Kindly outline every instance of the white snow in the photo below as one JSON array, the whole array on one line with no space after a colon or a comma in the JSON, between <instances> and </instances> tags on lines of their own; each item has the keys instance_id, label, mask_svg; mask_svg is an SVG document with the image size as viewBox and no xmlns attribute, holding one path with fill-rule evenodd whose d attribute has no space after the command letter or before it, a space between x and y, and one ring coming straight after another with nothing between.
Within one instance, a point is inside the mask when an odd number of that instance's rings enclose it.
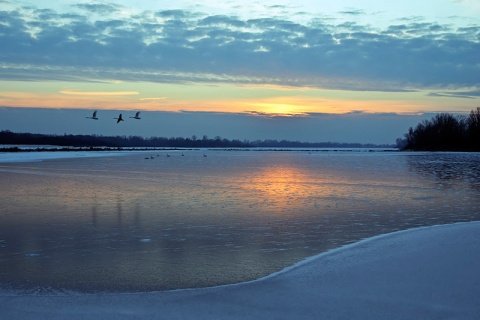
<instances>
[{"instance_id":1,"label":"white snow","mask_svg":"<svg viewBox=\"0 0 480 320\"><path fill-rule=\"evenodd\" d=\"M132 153L132 151L44 151L42 152L31 151L27 152L0 152L0 163L5 162L27 162L47 160L56 159L79 158L86 157L99 157L112 156L127 155Z\"/></svg>"},{"instance_id":2,"label":"white snow","mask_svg":"<svg viewBox=\"0 0 480 320\"><path fill-rule=\"evenodd\" d=\"M59 293L24 295L0 293L0 311L3 319L320 319L480 319L480 222L471 222L414 229L379 236L358 242L305 260L280 272L252 282L209 288L147 293L115 294L93 294Z\"/></svg>"}]
</instances>

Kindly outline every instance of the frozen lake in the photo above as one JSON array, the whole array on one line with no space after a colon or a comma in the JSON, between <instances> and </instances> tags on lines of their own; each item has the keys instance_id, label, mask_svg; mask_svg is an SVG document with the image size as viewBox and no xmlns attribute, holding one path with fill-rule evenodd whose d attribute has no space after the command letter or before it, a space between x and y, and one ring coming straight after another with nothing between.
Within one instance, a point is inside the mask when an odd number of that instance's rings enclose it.
<instances>
[{"instance_id":1,"label":"frozen lake","mask_svg":"<svg viewBox=\"0 0 480 320\"><path fill-rule=\"evenodd\" d=\"M30 292L56 290L97 291L145 291L208 286L245 281L258 278L279 270L309 256L372 236L413 227L480 219L480 153L429 153L330 151L200 151L160 151L114 156L46 160L38 162L0 163L0 286Z\"/></svg>"}]
</instances>

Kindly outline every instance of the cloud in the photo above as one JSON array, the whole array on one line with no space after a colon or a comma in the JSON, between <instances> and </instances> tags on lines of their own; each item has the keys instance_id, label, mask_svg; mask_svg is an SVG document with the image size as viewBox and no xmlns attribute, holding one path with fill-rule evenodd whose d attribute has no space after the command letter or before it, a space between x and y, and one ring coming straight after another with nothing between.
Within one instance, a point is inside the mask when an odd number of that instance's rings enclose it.
<instances>
[{"instance_id":1,"label":"cloud","mask_svg":"<svg viewBox=\"0 0 480 320\"><path fill-rule=\"evenodd\" d=\"M76 7L87 11L91 13L94 13L102 15L114 13L120 10L121 6L111 3L95 3L85 4L81 3L83 4L76 4L72 7Z\"/></svg>"},{"instance_id":2,"label":"cloud","mask_svg":"<svg viewBox=\"0 0 480 320\"><path fill-rule=\"evenodd\" d=\"M480 86L480 53L479 26L474 25L458 29L437 23L408 19L380 30L355 23L345 23L338 25L319 19L303 24L286 19L274 18L243 19L238 17L207 14L183 10L149 11L118 17L119 5L103 3L78 4L73 7L81 11L62 14L49 10L20 7L11 11L0 11L0 41L2 48L0 55L0 78L6 80L32 80L45 79L85 81L115 79L125 81L234 83L245 84L257 84L334 89L390 91L406 91L414 89L475 88ZM350 15L365 14L360 10L348 10L343 13ZM95 12L99 17L90 14Z\"/></svg>"},{"instance_id":3,"label":"cloud","mask_svg":"<svg viewBox=\"0 0 480 320\"><path fill-rule=\"evenodd\" d=\"M168 98L165 97L154 97L150 98L142 98L138 100L143 101L149 101L153 100L151 101L164 100Z\"/></svg>"},{"instance_id":4,"label":"cloud","mask_svg":"<svg viewBox=\"0 0 480 320\"><path fill-rule=\"evenodd\" d=\"M269 119L272 118L294 118L292 117L299 118L307 117L310 115L307 113L269 113L257 111L248 111L248 110L244 113L251 115Z\"/></svg>"},{"instance_id":5,"label":"cloud","mask_svg":"<svg viewBox=\"0 0 480 320\"><path fill-rule=\"evenodd\" d=\"M100 96L115 96L134 95L138 95L139 93L140 92L132 91L118 91L114 92L112 91L108 92L92 91L86 91L66 90L61 90L60 93L68 95L79 95Z\"/></svg>"},{"instance_id":6,"label":"cloud","mask_svg":"<svg viewBox=\"0 0 480 320\"><path fill-rule=\"evenodd\" d=\"M366 14L364 10L358 9L350 9L342 11L341 11L338 13L345 15L351 15L353 16L364 15Z\"/></svg>"},{"instance_id":7,"label":"cloud","mask_svg":"<svg viewBox=\"0 0 480 320\"><path fill-rule=\"evenodd\" d=\"M179 10L168 10L160 11L155 13L155 16L159 17L164 18L175 20L189 18L190 14L190 12L177 9Z\"/></svg>"},{"instance_id":8,"label":"cloud","mask_svg":"<svg viewBox=\"0 0 480 320\"><path fill-rule=\"evenodd\" d=\"M393 144L397 138L402 137L407 132L408 128L416 125L425 119L430 119L436 114L417 114L411 115L390 113L384 114L357 112L341 114L319 113L312 113L299 116L277 116L273 117L259 113L232 113L185 111L176 112L154 111L142 111L142 121L125 121L125 126L120 127L113 121L106 120L117 116L120 111L89 105L83 109L21 108L8 108L0 107L0 128L17 132L26 132L56 134L83 134L118 135L132 134L134 129L135 134L146 137L157 136L190 137L194 135L201 138L204 134L209 137L220 136L227 139L252 140L262 139L295 140L309 142L319 142L388 143ZM84 118L92 113L87 110L99 110L100 118L108 121L90 122ZM121 111L126 113L137 109L132 108Z\"/></svg>"},{"instance_id":9,"label":"cloud","mask_svg":"<svg viewBox=\"0 0 480 320\"><path fill-rule=\"evenodd\" d=\"M470 99L475 99L480 97L480 90L474 90L470 91L457 91L451 92L453 91L441 92L432 92L428 94L428 96L437 97L463 98Z\"/></svg>"}]
</instances>

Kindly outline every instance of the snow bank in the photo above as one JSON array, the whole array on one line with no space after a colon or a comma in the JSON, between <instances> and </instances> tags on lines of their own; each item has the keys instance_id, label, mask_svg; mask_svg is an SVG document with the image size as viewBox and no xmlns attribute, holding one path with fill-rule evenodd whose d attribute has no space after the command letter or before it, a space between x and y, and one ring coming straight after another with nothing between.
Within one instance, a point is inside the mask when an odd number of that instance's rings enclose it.
<instances>
[{"instance_id":1,"label":"snow bank","mask_svg":"<svg viewBox=\"0 0 480 320\"><path fill-rule=\"evenodd\" d=\"M0 152L0 163L5 162L26 162L39 161L53 159L81 158L82 157L97 157L112 156L125 155L131 153L131 151L48 151L36 152L31 151L27 152Z\"/></svg>"},{"instance_id":2,"label":"snow bank","mask_svg":"<svg viewBox=\"0 0 480 320\"><path fill-rule=\"evenodd\" d=\"M93 319L131 319L135 318L198 319L391 319L480 319L480 221L414 229L375 237L310 258L280 272L252 282L211 288L132 294L100 294L0 295L0 311L4 319Z\"/></svg>"}]
</instances>

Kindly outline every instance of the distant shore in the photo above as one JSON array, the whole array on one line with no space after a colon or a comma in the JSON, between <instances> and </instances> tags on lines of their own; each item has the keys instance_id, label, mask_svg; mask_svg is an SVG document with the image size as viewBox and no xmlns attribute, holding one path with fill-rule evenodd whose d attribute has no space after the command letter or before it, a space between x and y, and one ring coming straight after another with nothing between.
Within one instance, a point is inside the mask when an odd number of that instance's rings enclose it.
<instances>
[{"instance_id":1,"label":"distant shore","mask_svg":"<svg viewBox=\"0 0 480 320\"><path fill-rule=\"evenodd\" d=\"M70 134L58 135L54 135L27 133L19 133L8 131L0 131L0 146L5 144L16 145L46 145L61 146L111 148L143 148L141 147L150 148L391 148L395 146L394 144L351 143L327 142L307 142L269 139L252 141L235 139L228 139L217 136L211 139L205 135L200 138L193 136L188 138L182 137L151 137L147 138L140 136L110 136L88 135L76 135Z\"/></svg>"},{"instance_id":2,"label":"distant shore","mask_svg":"<svg viewBox=\"0 0 480 320\"><path fill-rule=\"evenodd\" d=\"M164 150L199 150L192 148L186 148L164 147L80 147L70 146L72 147L64 146L30 146L19 146L5 147L7 146L0 147L0 152L56 152L60 151L65 152L76 152L83 151L81 152L98 151L141 151Z\"/></svg>"},{"instance_id":3,"label":"distant shore","mask_svg":"<svg viewBox=\"0 0 480 320\"><path fill-rule=\"evenodd\" d=\"M221 151L372 151L401 151L397 148L352 148L319 148L283 147L276 148L262 147L254 148L250 147L240 148L217 148L213 147L209 148L191 148L169 147L57 147L53 146L47 147L16 147L0 147L0 152L50 152L63 151L68 152L83 151L87 152L92 151L151 151L174 150L196 150L205 149Z\"/></svg>"}]
</instances>

